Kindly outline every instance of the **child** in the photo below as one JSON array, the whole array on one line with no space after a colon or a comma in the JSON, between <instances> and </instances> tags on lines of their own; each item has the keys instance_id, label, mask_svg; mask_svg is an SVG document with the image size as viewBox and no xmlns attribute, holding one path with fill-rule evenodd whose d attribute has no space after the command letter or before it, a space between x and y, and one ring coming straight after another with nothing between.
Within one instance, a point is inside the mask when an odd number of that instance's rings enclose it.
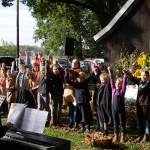
<instances>
[{"instance_id":1,"label":"child","mask_svg":"<svg viewBox=\"0 0 150 150\"><path fill-rule=\"evenodd\" d=\"M134 82L134 83L138 85L138 89L136 105L137 117L138 124L139 128L139 134L140 132L139 138L136 139L136 141L144 142L148 140L148 135L149 133L147 131L147 127L149 131L150 127L150 87L149 72L147 71L142 71L141 74L141 79L136 78L134 77L129 73L127 73L129 79Z\"/></svg>"},{"instance_id":2,"label":"child","mask_svg":"<svg viewBox=\"0 0 150 150\"><path fill-rule=\"evenodd\" d=\"M100 84L96 90L97 92L96 97L95 97L93 102L95 105L97 113L98 124L101 131L104 135L107 135L108 122L109 124L111 121L111 87L108 80L108 74L104 73L103 73L99 76L100 80Z\"/></svg>"},{"instance_id":3,"label":"child","mask_svg":"<svg viewBox=\"0 0 150 150\"><path fill-rule=\"evenodd\" d=\"M6 80L6 98L8 105L8 111L10 109L11 103L14 103L15 101L15 97L16 99L15 94L15 89L16 77L15 76L11 74L10 70L7 70L6 75L7 75Z\"/></svg>"},{"instance_id":4,"label":"child","mask_svg":"<svg viewBox=\"0 0 150 150\"><path fill-rule=\"evenodd\" d=\"M3 69L1 69L0 72L0 94L2 95L6 95L6 71Z\"/></svg>"},{"instance_id":5,"label":"child","mask_svg":"<svg viewBox=\"0 0 150 150\"><path fill-rule=\"evenodd\" d=\"M127 78L125 73L123 79L119 78L118 77L114 83L113 77L109 66L108 69L109 75L110 77L110 81L112 89L112 112L114 128L114 135L113 142L116 143L118 141L119 137L119 132L121 132L120 141L120 143L124 142L126 127L125 128L126 124L125 107L124 97L126 88L126 82Z\"/></svg>"},{"instance_id":6,"label":"child","mask_svg":"<svg viewBox=\"0 0 150 150\"><path fill-rule=\"evenodd\" d=\"M85 78L85 73L81 71L80 73L79 71L79 75L76 81L73 81L69 80L69 73L67 69L66 72L67 72L65 76L67 83L68 83L72 86L74 87L75 93L75 97L77 105L75 107L75 123L79 124L81 120L82 130L82 132L86 131L89 132L90 130L90 123L92 115L89 102L91 98L90 95L88 88L88 83L86 79ZM81 117L80 115L81 113Z\"/></svg>"},{"instance_id":7,"label":"child","mask_svg":"<svg viewBox=\"0 0 150 150\"><path fill-rule=\"evenodd\" d=\"M63 102L63 81L61 73L59 69L59 65L55 64L56 65L52 65L52 73L50 74L52 81L51 86L50 84L51 88L51 100L50 104L51 114L51 119L50 124L56 126L56 125L60 125L60 121L61 117L60 119L61 114L61 110Z\"/></svg>"}]
</instances>

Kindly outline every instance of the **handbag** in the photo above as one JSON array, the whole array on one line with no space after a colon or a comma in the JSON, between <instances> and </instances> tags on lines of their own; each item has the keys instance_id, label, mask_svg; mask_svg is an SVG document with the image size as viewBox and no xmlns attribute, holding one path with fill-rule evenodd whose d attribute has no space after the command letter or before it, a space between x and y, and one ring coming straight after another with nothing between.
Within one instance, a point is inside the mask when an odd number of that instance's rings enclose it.
<instances>
[{"instance_id":1,"label":"handbag","mask_svg":"<svg viewBox=\"0 0 150 150\"><path fill-rule=\"evenodd\" d=\"M67 84L64 88L64 93L63 98L64 96L64 100L67 104L69 102L73 102L74 100L74 88L72 86L68 85Z\"/></svg>"}]
</instances>

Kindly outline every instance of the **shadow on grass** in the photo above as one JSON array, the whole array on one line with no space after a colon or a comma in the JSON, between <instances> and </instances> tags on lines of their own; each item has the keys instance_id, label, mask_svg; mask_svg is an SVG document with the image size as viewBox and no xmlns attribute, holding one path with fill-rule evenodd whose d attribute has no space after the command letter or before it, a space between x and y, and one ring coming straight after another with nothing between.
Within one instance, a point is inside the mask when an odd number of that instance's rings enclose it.
<instances>
[{"instance_id":1,"label":"shadow on grass","mask_svg":"<svg viewBox=\"0 0 150 150\"><path fill-rule=\"evenodd\" d=\"M96 145L98 144L93 145L94 147L104 149L118 150L125 150L129 148L123 144L116 144L112 143L110 144L104 145L100 144L102 145Z\"/></svg>"}]
</instances>

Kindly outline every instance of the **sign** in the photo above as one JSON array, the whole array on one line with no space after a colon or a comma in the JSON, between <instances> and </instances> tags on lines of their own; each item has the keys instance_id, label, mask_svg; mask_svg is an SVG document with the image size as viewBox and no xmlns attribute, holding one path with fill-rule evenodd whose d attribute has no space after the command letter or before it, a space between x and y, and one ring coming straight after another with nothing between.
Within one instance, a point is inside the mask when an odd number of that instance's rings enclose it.
<instances>
[{"instance_id":1,"label":"sign","mask_svg":"<svg viewBox=\"0 0 150 150\"><path fill-rule=\"evenodd\" d=\"M136 101L137 97L138 87L137 85L127 85L126 88L125 97L126 101Z\"/></svg>"}]
</instances>

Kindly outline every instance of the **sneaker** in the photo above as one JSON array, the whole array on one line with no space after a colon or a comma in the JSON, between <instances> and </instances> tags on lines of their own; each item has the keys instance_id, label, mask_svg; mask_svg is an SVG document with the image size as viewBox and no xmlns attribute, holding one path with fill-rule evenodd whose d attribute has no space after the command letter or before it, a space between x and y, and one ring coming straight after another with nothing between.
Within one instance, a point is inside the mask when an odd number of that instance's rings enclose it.
<instances>
[{"instance_id":1,"label":"sneaker","mask_svg":"<svg viewBox=\"0 0 150 150\"><path fill-rule=\"evenodd\" d=\"M74 128L73 127L73 123L70 123L69 126L70 129Z\"/></svg>"},{"instance_id":2,"label":"sneaker","mask_svg":"<svg viewBox=\"0 0 150 150\"><path fill-rule=\"evenodd\" d=\"M145 134L144 135L140 142L141 143L147 142L148 138L148 136L149 135Z\"/></svg>"},{"instance_id":3,"label":"sneaker","mask_svg":"<svg viewBox=\"0 0 150 150\"><path fill-rule=\"evenodd\" d=\"M81 131L83 134L86 130L86 128L85 127L81 127Z\"/></svg>"},{"instance_id":4,"label":"sneaker","mask_svg":"<svg viewBox=\"0 0 150 150\"><path fill-rule=\"evenodd\" d=\"M134 141L135 142L140 142L143 138L143 136L141 136L137 137Z\"/></svg>"},{"instance_id":5,"label":"sneaker","mask_svg":"<svg viewBox=\"0 0 150 150\"><path fill-rule=\"evenodd\" d=\"M121 131L120 138L120 143L124 143L125 141L125 134L122 132Z\"/></svg>"},{"instance_id":6,"label":"sneaker","mask_svg":"<svg viewBox=\"0 0 150 150\"><path fill-rule=\"evenodd\" d=\"M75 123L74 127L75 129L79 128L79 124L77 123Z\"/></svg>"},{"instance_id":7,"label":"sneaker","mask_svg":"<svg viewBox=\"0 0 150 150\"><path fill-rule=\"evenodd\" d=\"M90 131L91 130L87 129L83 132L86 133L90 133Z\"/></svg>"},{"instance_id":8,"label":"sneaker","mask_svg":"<svg viewBox=\"0 0 150 150\"><path fill-rule=\"evenodd\" d=\"M118 133L114 133L113 141L111 142L116 143L117 143L119 137Z\"/></svg>"}]
</instances>

